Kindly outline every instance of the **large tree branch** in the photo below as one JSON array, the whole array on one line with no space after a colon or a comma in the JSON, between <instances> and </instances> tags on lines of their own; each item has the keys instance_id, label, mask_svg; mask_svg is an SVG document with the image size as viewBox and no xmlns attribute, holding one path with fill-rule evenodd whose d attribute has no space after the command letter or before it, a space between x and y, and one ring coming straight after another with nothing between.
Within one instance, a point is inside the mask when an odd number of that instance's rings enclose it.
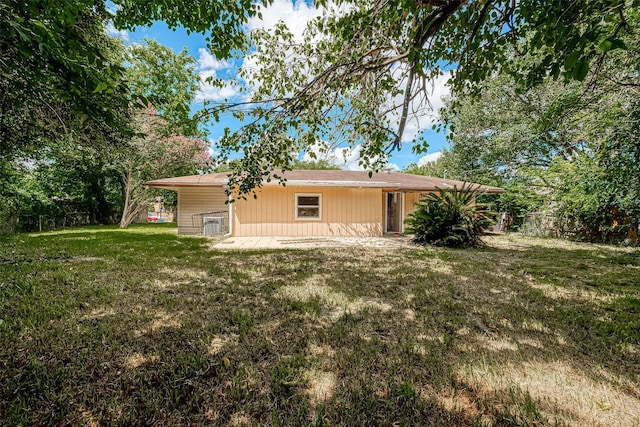
<instances>
[{"instance_id":1,"label":"large tree branch","mask_svg":"<svg viewBox=\"0 0 640 427\"><path fill-rule=\"evenodd\" d=\"M403 103L402 110L397 133L393 141L388 145L387 150L388 153L396 149L400 150L402 142L402 138L405 129L408 113L409 106L411 101L411 96L413 84L413 80L415 72L415 67L410 67L409 74L405 91Z\"/></svg>"},{"instance_id":2,"label":"large tree branch","mask_svg":"<svg viewBox=\"0 0 640 427\"><path fill-rule=\"evenodd\" d=\"M481 28L489 9L493 5L493 0L487 0L482 8L479 16L470 35L467 43L463 51L460 56L462 64L462 59L466 57L472 44L476 37L480 28Z\"/></svg>"},{"instance_id":3,"label":"large tree branch","mask_svg":"<svg viewBox=\"0 0 640 427\"><path fill-rule=\"evenodd\" d=\"M398 131L394 139L388 146L388 152L401 148L401 144L408 117L408 111L412 99L414 76L423 74L423 70L419 69L419 63L417 60L417 52L422 49L429 39L434 37L451 16L464 5L468 2L465 0L453 0L449 1L430 1L425 4L429 6L436 8L423 19L415 21L416 30L413 42L410 51L413 52L413 56L410 60L407 83L405 89L404 98L401 115L398 125Z\"/></svg>"}]
</instances>

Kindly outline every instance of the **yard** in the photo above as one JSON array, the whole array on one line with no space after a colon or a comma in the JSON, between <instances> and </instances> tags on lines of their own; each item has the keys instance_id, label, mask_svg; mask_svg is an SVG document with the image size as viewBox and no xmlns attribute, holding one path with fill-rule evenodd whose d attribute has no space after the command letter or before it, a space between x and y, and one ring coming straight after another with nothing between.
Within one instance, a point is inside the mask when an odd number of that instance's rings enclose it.
<instances>
[{"instance_id":1,"label":"yard","mask_svg":"<svg viewBox=\"0 0 640 427\"><path fill-rule=\"evenodd\" d=\"M110 227L93 227L47 233L0 236L0 425L341 425L640 425L640 250L517 237L491 237L485 249L453 250L427 248L367 249L359 248L233 252L212 249L211 240L177 236L171 224L137 226L124 231Z\"/></svg>"}]
</instances>

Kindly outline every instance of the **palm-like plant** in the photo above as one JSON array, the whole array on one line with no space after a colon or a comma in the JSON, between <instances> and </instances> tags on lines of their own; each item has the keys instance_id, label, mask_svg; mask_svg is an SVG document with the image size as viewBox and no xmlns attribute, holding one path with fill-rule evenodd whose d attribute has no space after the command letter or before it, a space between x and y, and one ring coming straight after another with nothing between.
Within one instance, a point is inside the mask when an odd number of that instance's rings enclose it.
<instances>
[{"instance_id":1,"label":"palm-like plant","mask_svg":"<svg viewBox=\"0 0 640 427\"><path fill-rule=\"evenodd\" d=\"M413 242L422 245L432 244L438 246L457 247L482 246L480 238L486 228L494 223L494 213L489 210L485 204L476 204L476 197L482 193L478 187L463 185L459 190L455 186L451 189L438 189L440 193L431 193L421 198L415 210L410 214L405 222L407 225L406 232L413 235Z\"/></svg>"}]
</instances>

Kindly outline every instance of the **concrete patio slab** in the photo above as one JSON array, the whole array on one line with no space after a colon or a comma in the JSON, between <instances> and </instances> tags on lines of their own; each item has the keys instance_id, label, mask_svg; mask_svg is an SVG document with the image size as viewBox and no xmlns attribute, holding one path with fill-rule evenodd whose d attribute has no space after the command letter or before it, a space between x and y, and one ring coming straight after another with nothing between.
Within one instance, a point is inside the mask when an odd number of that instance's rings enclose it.
<instances>
[{"instance_id":1,"label":"concrete patio slab","mask_svg":"<svg viewBox=\"0 0 640 427\"><path fill-rule=\"evenodd\" d=\"M305 237L267 236L269 237L230 237L215 243L212 248L219 249L292 249L340 248L356 247L361 248L388 249L404 247L412 247L410 239L404 236L364 237L319 236Z\"/></svg>"}]
</instances>

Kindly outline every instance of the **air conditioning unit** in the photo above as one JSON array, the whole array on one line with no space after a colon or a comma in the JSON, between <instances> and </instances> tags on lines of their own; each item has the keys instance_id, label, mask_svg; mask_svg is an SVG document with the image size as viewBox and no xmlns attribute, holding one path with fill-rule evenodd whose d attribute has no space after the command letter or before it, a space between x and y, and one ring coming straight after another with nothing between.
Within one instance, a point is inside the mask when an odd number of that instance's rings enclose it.
<instances>
[{"instance_id":1,"label":"air conditioning unit","mask_svg":"<svg viewBox=\"0 0 640 427\"><path fill-rule=\"evenodd\" d=\"M224 217L203 217L203 232L204 236L216 236L224 234Z\"/></svg>"}]
</instances>

